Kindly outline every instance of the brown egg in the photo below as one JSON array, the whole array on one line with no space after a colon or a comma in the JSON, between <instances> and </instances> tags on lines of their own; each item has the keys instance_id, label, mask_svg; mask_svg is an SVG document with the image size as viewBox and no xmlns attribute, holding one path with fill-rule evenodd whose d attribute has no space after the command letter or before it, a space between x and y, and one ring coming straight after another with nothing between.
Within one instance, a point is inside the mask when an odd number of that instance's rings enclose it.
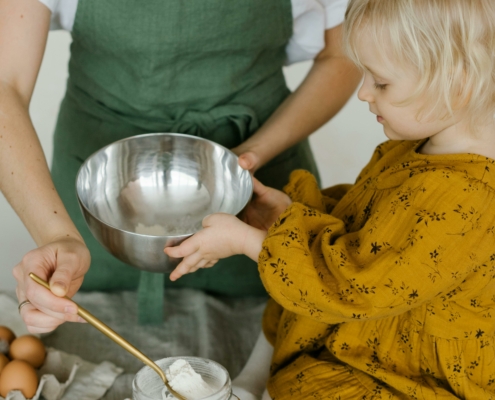
<instances>
[{"instance_id":1,"label":"brown egg","mask_svg":"<svg viewBox=\"0 0 495 400\"><path fill-rule=\"evenodd\" d=\"M12 330L7 327L3 326L0 326L0 339L2 339L6 341L10 344L16 337Z\"/></svg>"},{"instance_id":2,"label":"brown egg","mask_svg":"<svg viewBox=\"0 0 495 400\"><path fill-rule=\"evenodd\" d=\"M4 354L8 354L9 350L10 343L14 340L16 336L15 335L9 328L4 326L0 326L0 353Z\"/></svg>"},{"instance_id":3,"label":"brown egg","mask_svg":"<svg viewBox=\"0 0 495 400\"><path fill-rule=\"evenodd\" d=\"M12 342L10 346L9 355L12 360L23 360L27 362L35 368L41 367L45 359L46 354L46 350L43 344L40 339L34 336L30 335L25 335L17 338Z\"/></svg>"},{"instance_id":4,"label":"brown egg","mask_svg":"<svg viewBox=\"0 0 495 400\"><path fill-rule=\"evenodd\" d=\"M0 354L0 376L2 372L2 371L4 368L10 361L4 354Z\"/></svg>"},{"instance_id":5,"label":"brown egg","mask_svg":"<svg viewBox=\"0 0 495 400\"><path fill-rule=\"evenodd\" d=\"M36 393L38 385L38 377L34 368L26 362L21 360L14 360L5 366L0 377L0 395L5 398L9 392L13 390L20 390L27 399L31 399Z\"/></svg>"},{"instance_id":6,"label":"brown egg","mask_svg":"<svg viewBox=\"0 0 495 400\"><path fill-rule=\"evenodd\" d=\"M10 346L8 342L2 339L0 339L0 354L8 354Z\"/></svg>"}]
</instances>

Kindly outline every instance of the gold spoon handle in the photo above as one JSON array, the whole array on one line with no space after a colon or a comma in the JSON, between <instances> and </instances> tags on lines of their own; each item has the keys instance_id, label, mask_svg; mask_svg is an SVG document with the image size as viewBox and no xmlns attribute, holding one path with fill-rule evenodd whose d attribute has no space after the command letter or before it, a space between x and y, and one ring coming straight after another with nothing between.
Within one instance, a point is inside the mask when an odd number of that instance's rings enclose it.
<instances>
[{"instance_id":1,"label":"gold spoon handle","mask_svg":"<svg viewBox=\"0 0 495 400\"><path fill-rule=\"evenodd\" d=\"M67 296L64 298L71 300L77 307L77 314L84 319L90 324L123 348L143 362L146 365L153 369L160 377L169 391L173 395L178 399L182 400L186 400L185 398L173 390L169 385L165 373L149 358L113 330ZM35 282L50 290L50 287L48 283L33 273L28 274Z\"/></svg>"}]
</instances>

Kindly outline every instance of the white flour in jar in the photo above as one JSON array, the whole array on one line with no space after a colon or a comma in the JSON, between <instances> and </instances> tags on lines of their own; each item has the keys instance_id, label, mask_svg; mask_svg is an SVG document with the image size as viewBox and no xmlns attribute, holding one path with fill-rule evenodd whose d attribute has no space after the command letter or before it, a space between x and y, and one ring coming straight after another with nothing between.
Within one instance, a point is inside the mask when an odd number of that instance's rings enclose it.
<instances>
[{"instance_id":1,"label":"white flour in jar","mask_svg":"<svg viewBox=\"0 0 495 400\"><path fill-rule=\"evenodd\" d=\"M179 359L168 367L165 372L168 382L172 389L184 397L188 400L193 400L202 399L212 395L221 388L213 386L204 381L201 375L196 372L186 360ZM163 399L174 399L175 397L169 393L166 388L165 388L162 394Z\"/></svg>"}]
</instances>

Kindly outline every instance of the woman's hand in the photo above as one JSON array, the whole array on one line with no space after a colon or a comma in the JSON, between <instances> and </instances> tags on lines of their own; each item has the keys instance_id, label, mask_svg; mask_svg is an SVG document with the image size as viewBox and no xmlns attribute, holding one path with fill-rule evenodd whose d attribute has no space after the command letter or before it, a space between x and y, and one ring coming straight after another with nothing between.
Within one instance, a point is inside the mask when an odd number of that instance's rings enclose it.
<instances>
[{"instance_id":1,"label":"woman's hand","mask_svg":"<svg viewBox=\"0 0 495 400\"><path fill-rule=\"evenodd\" d=\"M212 266L220 259L239 254L245 254L256 261L263 241L266 234L244 223L234 216L229 214L219 213L207 216L203 220L203 229L183 242L178 246L165 248L164 251L168 256L176 258L184 258L182 261L170 275L170 280L175 281L185 274L194 272L201 268L208 268Z\"/></svg>"},{"instance_id":2,"label":"woman's hand","mask_svg":"<svg viewBox=\"0 0 495 400\"><path fill-rule=\"evenodd\" d=\"M30 333L42 333L51 331L66 321L77 322L85 322L77 314L77 306L63 296L72 297L82 284L83 277L89 268L90 262L90 256L89 251L82 240L70 238L56 239L52 242L29 252L13 270L13 274L18 284L16 291L19 303L29 299L31 304L27 304L21 308L20 313ZM34 273L44 280L50 283L51 292L35 282L29 277L29 273Z\"/></svg>"},{"instance_id":3,"label":"woman's hand","mask_svg":"<svg viewBox=\"0 0 495 400\"><path fill-rule=\"evenodd\" d=\"M292 202L288 195L278 190L265 186L253 176L254 194L253 198L240 215L241 220L255 228L267 231L276 220L281 213L287 209L287 208Z\"/></svg>"}]
</instances>

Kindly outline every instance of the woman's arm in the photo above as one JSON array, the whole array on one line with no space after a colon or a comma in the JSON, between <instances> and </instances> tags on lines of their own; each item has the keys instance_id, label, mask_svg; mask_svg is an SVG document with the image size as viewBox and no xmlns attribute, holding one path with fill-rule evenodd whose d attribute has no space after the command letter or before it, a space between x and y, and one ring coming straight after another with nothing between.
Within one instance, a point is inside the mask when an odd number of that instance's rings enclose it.
<instances>
[{"instance_id":1,"label":"woman's arm","mask_svg":"<svg viewBox=\"0 0 495 400\"><path fill-rule=\"evenodd\" d=\"M78 321L73 302L55 296L30 280L28 273L33 272L51 283L53 293L58 296L73 295L81 285L84 274L89 267L90 256L82 238L76 229L54 187L44 154L29 115L29 105L45 48L50 22L50 11L37 0L0 0L0 189L23 222L39 248L28 253L14 269L14 275L18 283L17 294L19 301L28 299L33 303L22 308L22 316L32 333L52 330L66 320Z\"/></svg>"},{"instance_id":2,"label":"woman's arm","mask_svg":"<svg viewBox=\"0 0 495 400\"><path fill-rule=\"evenodd\" d=\"M236 154L240 155L240 166L253 172L277 155L310 135L339 112L356 88L361 78L360 72L344 54L342 48L341 25L326 31L325 36L325 47L315 59L314 64L306 78L296 91L289 96L261 128L258 132L233 150Z\"/></svg>"}]
</instances>

